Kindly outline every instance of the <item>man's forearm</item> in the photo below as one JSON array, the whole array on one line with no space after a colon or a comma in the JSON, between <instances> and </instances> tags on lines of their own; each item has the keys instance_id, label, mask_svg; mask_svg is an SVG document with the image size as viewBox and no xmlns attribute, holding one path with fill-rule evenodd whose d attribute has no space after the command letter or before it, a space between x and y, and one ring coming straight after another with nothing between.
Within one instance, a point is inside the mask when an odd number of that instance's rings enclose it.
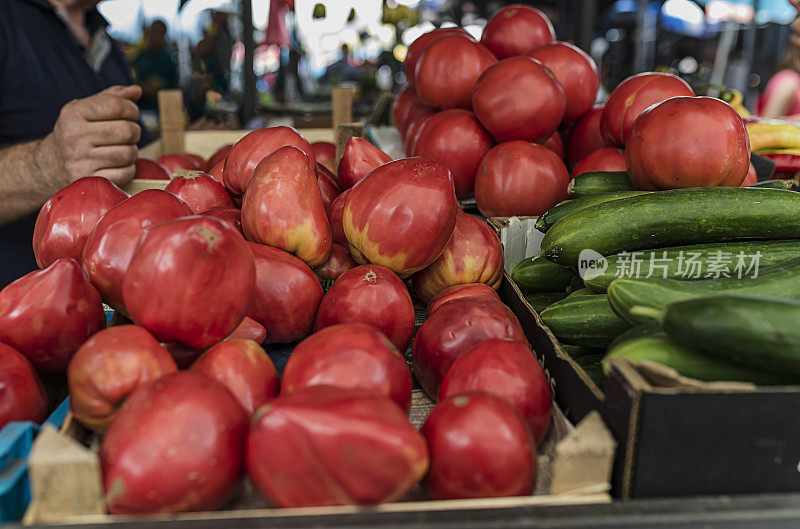
<instances>
[{"instance_id":1,"label":"man's forearm","mask_svg":"<svg viewBox=\"0 0 800 529\"><path fill-rule=\"evenodd\" d=\"M20 144L0 149L0 226L25 215L36 211L57 191L69 183L54 148L51 137L49 136L43 139Z\"/></svg>"}]
</instances>

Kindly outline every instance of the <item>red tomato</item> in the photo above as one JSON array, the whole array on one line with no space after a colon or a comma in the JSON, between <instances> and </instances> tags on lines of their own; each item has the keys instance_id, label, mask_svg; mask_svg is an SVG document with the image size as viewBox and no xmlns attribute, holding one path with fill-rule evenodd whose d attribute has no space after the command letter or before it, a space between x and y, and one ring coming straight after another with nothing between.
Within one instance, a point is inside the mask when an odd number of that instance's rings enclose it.
<instances>
[{"instance_id":1,"label":"red tomato","mask_svg":"<svg viewBox=\"0 0 800 529\"><path fill-rule=\"evenodd\" d=\"M454 181L457 197L471 196L474 191L475 173L482 157L495 144L489 134L471 112L460 109L452 109L440 112L430 117L419 130L414 147L414 155L427 157L440 161L449 169Z\"/></svg>"},{"instance_id":2,"label":"red tomato","mask_svg":"<svg viewBox=\"0 0 800 529\"><path fill-rule=\"evenodd\" d=\"M331 232L316 176L314 161L295 146L282 147L265 157L256 167L242 203L242 226L248 240L277 247L292 253L313 267L323 264L330 255Z\"/></svg>"},{"instance_id":3,"label":"red tomato","mask_svg":"<svg viewBox=\"0 0 800 529\"><path fill-rule=\"evenodd\" d=\"M320 266L313 269L314 273L321 279L334 281L340 277L343 273L357 266L357 264L353 259L348 250L344 247L334 243L331 249L331 254L328 260Z\"/></svg>"},{"instance_id":4,"label":"red tomato","mask_svg":"<svg viewBox=\"0 0 800 529\"><path fill-rule=\"evenodd\" d=\"M428 467L428 453L424 438L412 427L403 411L391 400L366 390L346 389L327 386L312 386L277 398L256 413L248 435L246 454L247 473L255 488L274 505L280 507L299 507L346 504L367 505L395 501L403 497L424 475Z\"/></svg>"},{"instance_id":5,"label":"red tomato","mask_svg":"<svg viewBox=\"0 0 800 529\"><path fill-rule=\"evenodd\" d=\"M140 238L147 228L180 217L191 215L192 211L186 204L174 195L163 190L149 189L136 194L122 202L107 212L94 227L87 240L82 259L83 271L101 295L104 301L116 310L125 313L122 291L123 279Z\"/></svg>"},{"instance_id":6,"label":"red tomato","mask_svg":"<svg viewBox=\"0 0 800 529\"><path fill-rule=\"evenodd\" d=\"M223 181L228 190L235 195L243 195L246 190L257 165L266 157L282 147L293 146L305 153L310 160L311 167L315 166L315 158L312 148L306 139L293 128L282 126L254 130L243 137L233 145L226 158L223 174Z\"/></svg>"},{"instance_id":7,"label":"red tomato","mask_svg":"<svg viewBox=\"0 0 800 529\"><path fill-rule=\"evenodd\" d=\"M411 375L404 358L384 334L374 327L360 323L346 323L327 327L317 332L299 343L293 350L282 376L281 394L285 395L306 387L325 385L351 389L362 389L371 391L393 400L404 410L408 411L411 401Z\"/></svg>"},{"instance_id":8,"label":"red tomato","mask_svg":"<svg viewBox=\"0 0 800 529\"><path fill-rule=\"evenodd\" d=\"M341 188L346 190L352 187L374 169L392 160L392 158L364 138L355 137L351 137L347 142L338 167L338 181Z\"/></svg>"},{"instance_id":9,"label":"red tomato","mask_svg":"<svg viewBox=\"0 0 800 529\"><path fill-rule=\"evenodd\" d=\"M262 344L265 341L267 333L265 327L256 321L249 317L245 317L233 332L224 339L224 341L237 340L250 340L258 344Z\"/></svg>"},{"instance_id":10,"label":"red tomato","mask_svg":"<svg viewBox=\"0 0 800 529\"><path fill-rule=\"evenodd\" d=\"M335 171L336 153L336 147L333 143L325 141L319 141L317 142L311 143L311 148L314 154L317 163L322 165L330 171Z\"/></svg>"},{"instance_id":11,"label":"red tomato","mask_svg":"<svg viewBox=\"0 0 800 529\"><path fill-rule=\"evenodd\" d=\"M427 312L428 316L432 315L437 309L447 302L466 297L485 296L499 300L499 296L495 290L487 284L481 283L473 283L469 284L462 284L456 285L446 288L438 293L427 305Z\"/></svg>"},{"instance_id":12,"label":"red tomato","mask_svg":"<svg viewBox=\"0 0 800 529\"><path fill-rule=\"evenodd\" d=\"M424 129L430 117L436 115L435 112L434 114L423 116L411 123L408 128L404 142L404 150L408 158L415 156L415 152L419 137Z\"/></svg>"},{"instance_id":13,"label":"red tomato","mask_svg":"<svg viewBox=\"0 0 800 529\"><path fill-rule=\"evenodd\" d=\"M726 102L711 97L675 97L653 106L644 111L634 123L626 147L626 157L630 179L637 188L645 190L655 190L693 187L740 186L747 175L750 165L750 146L748 134L740 115Z\"/></svg>"},{"instance_id":14,"label":"red tomato","mask_svg":"<svg viewBox=\"0 0 800 529\"><path fill-rule=\"evenodd\" d=\"M294 342L307 336L312 332L318 307L323 296L323 290L319 281L311 270L303 261L283 250L255 243L247 242L253 254L256 268L256 283L248 315L267 329L267 343L283 343Z\"/></svg>"},{"instance_id":15,"label":"red tomato","mask_svg":"<svg viewBox=\"0 0 800 529\"><path fill-rule=\"evenodd\" d=\"M47 397L42 384L35 370L28 360L18 351L6 344L0 343L0 386L2 390L0 402L0 429L4 428L10 421L31 421L38 424L44 421L47 416Z\"/></svg>"},{"instance_id":16,"label":"red tomato","mask_svg":"<svg viewBox=\"0 0 800 529\"><path fill-rule=\"evenodd\" d=\"M348 242L345 236L342 219L343 212L346 198L350 190L346 190L336 197L332 203L328 212L329 223L331 228L333 244L337 244L347 248Z\"/></svg>"},{"instance_id":17,"label":"red tomato","mask_svg":"<svg viewBox=\"0 0 800 529\"><path fill-rule=\"evenodd\" d=\"M207 161L203 167L203 171L207 172L215 167L220 164L224 164L225 159L233 144L227 144L218 148L218 149Z\"/></svg>"},{"instance_id":18,"label":"red tomato","mask_svg":"<svg viewBox=\"0 0 800 529\"><path fill-rule=\"evenodd\" d=\"M613 91L606 102L601 120L601 131L607 144L619 146L624 146L634 122L641 113L650 106L676 96L694 96L693 91L686 82L676 76L669 74L646 72L631 76L618 85Z\"/></svg>"},{"instance_id":19,"label":"red tomato","mask_svg":"<svg viewBox=\"0 0 800 529\"><path fill-rule=\"evenodd\" d=\"M375 265L363 265L351 269L341 275L323 298L317 313L315 327L316 331L341 323L362 323L370 325L378 329L401 351L405 351L410 343L414 328L414 309L412 300L403 282L390 270L384 267Z\"/></svg>"},{"instance_id":20,"label":"red tomato","mask_svg":"<svg viewBox=\"0 0 800 529\"><path fill-rule=\"evenodd\" d=\"M209 209L203 212L204 216L214 217L227 222L234 227L243 235L244 235L241 223L241 211L234 207L217 206Z\"/></svg>"},{"instance_id":21,"label":"red tomato","mask_svg":"<svg viewBox=\"0 0 800 529\"><path fill-rule=\"evenodd\" d=\"M404 128L400 130L401 135L404 141L404 147L411 133L411 129L417 122L426 118L436 113L436 111L418 100L414 100L409 106L404 123ZM408 148L406 148L406 152L408 152Z\"/></svg>"},{"instance_id":22,"label":"red tomato","mask_svg":"<svg viewBox=\"0 0 800 529\"><path fill-rule=\"evenodd\" d=\"M426 487L434 498L441 499L518 496L531 494L536 482L536 454L534 442L523 418L517 411L502 399L486 393L467 393L444 400L434 408L421 430L427 441L430 453L430 469L425 480Z\"/></svg>"},{"instance_id":23,"label":"red tomato","mask_svg":"<svg viewBox=\"0 0 800 529\"><path fill-rule=\"evenodd\" d=\"M221 509L239 486L242 474L247 423L246 415L230 391L217 381L197 373L184 371L167 375L140 388L128 398L104 437L99 452L108 511L113 514L142 514Z\"/></svg>"},{"instance_id":24,"label":"red tomato","mask_svg":"<svg viewBox=\"0 0 800 529\"><path fill-rule=\"evenodd\" d=\"M170 180L171 172L165 166L158 162L144 158L138 158L135 162L135 174L134 179Z\"/></svg>"},{"instance_id":25,"label":"red tomato","mask_svg":"<svg viewBox=\"0 0 800 529\"><path fill-rule=\"evenodd\" d=\"M554 29L548 17L537 9L529 6L516 4L507 6L497 11L489 20L483 31L481 42L500 59L523 54L527 51L553 42L556 38Z\"/></svg>"},{"instance_id":26,"label":"red tomato","mask_svg":"<svg viewBox=\"0 0 800 529\"><path fill-rule=\"evenodd\" d=\"M69 363L67 374L70 398L70 409L77 419L86 426L97 432L103 433L114 420L124 401L138 388L164 375L177 371L177 366L170 353L144 328L133 325L121 325L103 329L83 343Z\"/></svg>"},{"instance_id":27,"label":"red tomato","mask_svg":"<svg viewBox=\"0 0 800 529\"><path fill-rule=\"evenodd\" d=\"M568 167L574 167L575 164L592 152L606 145L605 141L600 130L600 125L604 109L604 105L598 105L589 110L575 125L569 137L566 152L566 159Z\"/></svg>"},{"instance_id":28,"label":"red tomato","mask_svg":"<svg viewBox=\"0 0 800 529\"><path fill-rule=\"evenodd\" d=\"M563 119L567 121L574 121L580 118L590 110L595 101L600 81L595 62L589 55L579 48L569 43L563 42L556 42L536 48L527 52L528 56L540 61L546 68L550 70L563 89L566 99L566 106Z\"/></svg>"},{"instance_id":29,"label":"red tomato","mask_svg":"<svg viewBox=\"0 0 800 529\"><path fill-rule=\"evenodd\" d=\"M742 187L758 183L757 175L754 167L751 162L749 166L748 172L744 180L740 186Z\"/></svg>"},{"instance_id":30,"label":"red tomato","mask_svg":"<svg viewBox=\"0 0 800 529\"><path fill-rule=\"evenodd\" d=\"M417 95L422 102L438 110L453 108L472 109L471 97L473 85L484 70L497 61L495 57L486 47L463 35L448 35L433 40L421 56L415 68L415 84Z\"/></svg>"},{"instance_id":31,"label":"red tomato","mask_svg":"<svg viewBox=\"0 0 800 529\"><path fill-rule=\"evenodd\" d=\"M218 182L224 185L223 178L224 160L211 167L206 173Z\"/></svg>"},{"instance_id":32,"label":"red tomato","mask_svg":"<svg viewBox=\"0 0 800 529\"><path fill-rule=\"evenodd\" d=\"M70 258L80 261L89 235L101 217L110 209L130 196L107 179L98 177L84 177L63 188L50 198L41 209L37 217L33 235L33 248L38 268L45 268L59 258Z\"/></svg>"},{"instance_id":33,"label":"red tomato","mask_svg":"<svg viewBox=\"0 0 800 529\"><path fill-rule=\"evenodd\" d=\"M543 141L555 132L562 120L566 106L564 91L551 72L536 60L523 56L505 59L489 67L476 81L472 98L472 104L476 116L498 142L521 140Z\"/></svg>"},{"instance_id":34,"label":"red tomato","mask_svg":"<svg viewBox=\"0 0 800 529\"><path fill-rule=\"evenodd\" d=\"M412 104L418 101L416 94L412 87L409 85L403 88L398 94L395 99L392 116L395 128L402 134L404 133L406 126L406 121ZM404 63L407 67L408 62Z\"/></svg>"},{"instance_id":35,"label":"red tomato","mask_svg":"<svg viewBox=\"0 0 800 529\"><path fill-rule=\"evenodd\" d=\"M178 170L164 190L175 195L188 205L194 214L202 213L214 207L233 207L233 201L230 194L223 185L207 174L200 171L190 171Z\"/></svg>"},{"instance_id":36,"label":"red tomato","mask_svg":"<svg viewBox=\"0 0 800 529\"><path fill-rule=\"evenodd\" d=\"M277 395L279 390L279 381L278 374L272 362L265 352L254 340L226 340L210 348L192 364L190 370L205 375L219 382L230 391L250 419L255 411L269 400Z\"/></svg>"},{"instance_id":37,"label":"red tomato","mask_svg":"<svg viewBox=\"0 0 800 529\"><path fill-rule=\"evenodd\" d=\"M171 176L176 170L199 170L204 166L205 162L202 158L196 155L184 154L165 154L159 157L157 161L159 163L165 167Z\"/></svg>"},{"instance_id":38,"label":"red tomato","mask_svg":"<svg viewBox=\"0 0 800 529\"><path fill-rule=\"evenodd\" d=\"M427 394L433 398L437 397L441 381L455 360L478 344L491 338L504 338L527 344L527 342L518 320L512 311L501 302L486 296L475 296L458 299L441 305L423 324L417 332L412 349L412 357L415 377Z\"/></svg>"},{"instance_id":39,"label":"red tomato","mask_svg":"<svg viewBox=\"0 0 800 529\"><path fill-rule=\"evenodd\" d=\"M14 281L0 291L0 342L7 344L21 353L40 371L65 371L70 359L85 340L104 327L105 318L99 294L85 278L77 262L71 259L60 258L43 270L32 272Z\"/></svg>"},{"instance_id":40,"label":"red tomato","mask_svg":"<svg viewBox=\"0 0 800 529\"><path fill-rule=\"evenodd\" d=\"M534 354L525 344L501 339L492 339L481 343L456 360L443 379L439 392L439 401L465 393L475 391L484 392L497 396L513 406L527 420L536 443L540 443L549 429L552 404L552 398L548 381Z\"/></svg>"},{"instance_id":41,"label":"red tomato","mask_svg":"<svg viewBox=\"0 0 800 529\"><path fill-rule=\"evenodd\" d=\"M419 157L398 160L385 164L372 172L349 191L343 211L343 226L354 260L361 263L369 262L389 268L401 277L407 277L431 264L442 252L454 228L458 208L452 179L447 168L435 160Z\"/></svg>"},{"instance_id":42,"label":"red tomato","mask_svg":"<svg viewBox=\"0 0 800 529\"><path fill-rule=\"evenodd\" d=\"M317 162L315 171L317 179L318 185L322 200L326 213L328 212L333 201L340 193L340 189L335 176L327 167L320 162Z\"/></svg>"},{"instance_id":43,"label":"red tomato","mask_svg":"<svg viewBox=\"0 0 800 529\"><path fill-rule=\"evenodd\" d=\"M561 135L558 131L555 131L549 138L540 144L545 147L552 151L560 157L563 161L564 157L564 145L562 140Z\"/></svg>"},{"instance_id":44,"label":"red tomato","mask_svg":"<svg viewBox=\"0 0 800 529\"><path fill-rule=\"evenodd\" d=\"M458 27L451 27L449 28L438 28L423 34L418 37L409 45L404 62L404 71L409 87L413 87L416 66L420 58L431 42L443 36L454 35L462 36L474 40L471 35L462 28Z\"/></svg>"},{"instance_id":45,"label":"red tomato","mask_svg":"<svg viewBox=\"0 0 800 529\"><path fill-rule=\"evenodd\" d=\"M569 180L569 175L563 162L556 154L543 146L521 141L511 141L496 146L485 155L476 174L476 182L475 193L479 210L485 217L500 216L535 216L543 213L558 203L568 198L566 190Z\"/></svg>"},{"instance_id":46,"label":"red tomato","mask_svg":"<svg viewBox=\"0 0 800 529\"><path fill-rule=\"evenodd\" d=\"M574 167L569 178L573 178L581 173L593 171L627 171L627 165L624 151L614 147L601 147L580 160Z\"/></svg>"},{"instance_id":47,"label":"red tomato","mask_svg":"<svg viewBox=\"0 0 800 529\"><path fill-rule=\"evenodd\" d=\"M434 263L413 275L411 280L417 297L425 303L429 302L444 289L459 284L484 283L495 289L499 288L503 275L503 256L501 244L497 236L487 223L459 210L453 233L444 250Z\"/></svg>"},{"instance_id":48,"label":"red tomato","mask_svg":"<svg viewBox=\"0 0 800 529\"><path fill-rule=\"evenodd\" d=\"M132 320L152 332L159 340L167 342L176 341L194 348L201 349L211 346L232 333L247 313L255 285L255 269L251 252L240 233L224 221L204 216L193 216L163 223L148 230L142 237L131 260L123 281L123 293L125 304Z\"/></svg>"}]
</instances>

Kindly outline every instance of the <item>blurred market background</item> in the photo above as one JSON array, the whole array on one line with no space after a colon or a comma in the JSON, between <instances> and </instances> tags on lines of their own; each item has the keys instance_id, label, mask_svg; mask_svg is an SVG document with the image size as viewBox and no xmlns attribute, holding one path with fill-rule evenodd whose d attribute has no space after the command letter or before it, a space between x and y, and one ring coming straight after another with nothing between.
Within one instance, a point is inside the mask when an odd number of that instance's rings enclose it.
<instances>
[{"instance_id":1,"label":"blurred market background","mask_svg":"<svg viewBox=\"0 0 800 529\"><path fill-rule=\"evenodd\" d=\"M405 83L402 65L408 45L420 35L437 27L460 25L478 39L490 15L505 4L525 3L543 10L554 23L558 39L573 42L590 53L598 65L602 81L599 99L630 74L650 70L679 74L695 87L721 84L743 92L747 106L753 109L759 92L777 69L796 59L786 54L796 10L785 0L561 0L518 2L459 0L105 0L98 7L110 23L109 33L124 46L137 82L143 86L145 95L140 103L144 125L157 135L158 117L155 93L161 88L181 88L190 123L203 128L248 128L263 125L330 126L330 88L347 84L355 88L354 116L365 117L380 97L397 92Z\"/></svg>"}]
</instances>

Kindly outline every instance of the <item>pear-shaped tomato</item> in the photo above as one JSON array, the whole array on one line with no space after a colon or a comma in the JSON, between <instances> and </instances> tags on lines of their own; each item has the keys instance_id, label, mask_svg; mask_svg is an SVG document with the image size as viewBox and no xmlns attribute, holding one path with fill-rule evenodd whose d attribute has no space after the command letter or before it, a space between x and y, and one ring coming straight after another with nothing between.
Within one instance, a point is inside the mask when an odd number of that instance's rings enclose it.
<instances>
[{"instance_id":1,"label":"pear-shaped tomato","mask_svg":"<svg viewBox=\"0 0 800 529\"><path fill-rule=\"evenodd\" d=\"M255 285L255 269L252 253L240 233L224 221L204 216L193 216L170 221L149 229L142 238L135 252L123 282L124 301L132 320L152 332L159 340L168 342L175 341L199 349L211 346L232 333L247 313Z\"/></svg>"},{"instance_id":2,"label":"pear-shaped tomato","mask_svg":"<svg viewBox=\"0 0 800 529\"><path fill-rule=\"evenodd\" d=\"M390 161L391 157L382 151L367 140L359 137L351 137L347 142L338 167L338 178L340 186L344 190L349 189L374 169Z\"/></svg>"},{"instance_id":3,"label":"pear-shaped tomato","mask_svg":"<svg viewBox=\"0 0 800 529\"><path fill-rule=\"evenodd\" d=\"M0 399L0 430L10 421L29 421L40 423L46 418L47 410L47 397L42 384L36 372L30 362L19 352L6 344L0 343L0 387L2 387L2 399Z\"/></svg>"},{"instance_id":4,"label":"pear-shaped tomato","mask_svg":"<svg viewBox=\"0 0 800 529\"><path fill-rule=\"evenodd\" d=\"M105 316L98 292L85 278L78 263L72 259L60 258L43 270L32 272L16 280L0 291L0 341L12 347L24 355L36 369L43 371L63 371L81 344L105 325Z\"/></svg>"},{"instance_id":5,"label":"pear-shaped tomato","mask_svg":"<svg viewBox=\"0 0 800 529\"><path fill-rule=\"evenodd\" d=\"M317 181L314 162L299 149L291 145L280 148L262 160L255 169L242 204L242 226L248 240L280 248L294 254L312 267L320 265L326 261L330 253L331 231Z\"/></svg>"},{"instance_id":6,"label":"pear-shaped tomato","mask_svg":"<svg viewBox=\"0 0 800 529\"><path fill-rule=\"evenodd\" d=\"M175 172L169 184L165 187L165 191L172 193L186 203L195 214L203 213L208 210L215 207L233 207L233 199L223 185L207 174L201 171L188 171L180 170Z\"/></svg>"},{"instance_id":7,"label":"pear-shaped tomato","mask_svg":"<svg viewBox=\"0 0 800 529\"><path fill-rule=\"evenodd\" d=\"M453 231L458 208L452 179L446 167L437 161L422 157L416 157L390 162L373 171L349 191L343 211L343 227L354 258L357 262L369 262L389 268L401 277L407 277L432 263L442 252Z\"/></svg>"},{"instance_id":8,"label":"pear-shaped tomato","mask_svg":"<svg viewBox=\"0 0 800 529\"><path fill-rule=\"evenodd\" d=\"M37 263L40 268L45 268L58 258L71 258L80 262L86 242L92 230L104 214L129 196L106 178L94 177L84 177L60 190L47 201L41 209L37 218L33 236L33 248Z\"/></svg>"}]
</instances>

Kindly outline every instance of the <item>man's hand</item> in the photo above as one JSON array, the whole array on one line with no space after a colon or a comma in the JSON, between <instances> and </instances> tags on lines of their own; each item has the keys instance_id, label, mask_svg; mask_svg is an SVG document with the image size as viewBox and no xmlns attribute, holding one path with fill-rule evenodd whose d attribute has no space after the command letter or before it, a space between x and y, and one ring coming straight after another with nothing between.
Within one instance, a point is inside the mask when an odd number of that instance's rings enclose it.
<instances>
[{"instance_id":1,"label":"man's hand","mask_svg":"<svg viewBox=\"0 0 800 529\"><path fill-rule=\"evenodd\" d=\"M50 159L49 163L55 163L63 174L65 185L85 176L103 176L118 185L123 185L132 179L135 173L134 162L138 155L137 145L141 132L138 122L139 110L134 102L141 96L141 87L135 86L113 86L93 96L71 101L62 108L52 133L43 140L40 149L46 150L50 156L43 156L39 164L42 171L49 170L40 163Z\"/></svg>"}]
</instances>

